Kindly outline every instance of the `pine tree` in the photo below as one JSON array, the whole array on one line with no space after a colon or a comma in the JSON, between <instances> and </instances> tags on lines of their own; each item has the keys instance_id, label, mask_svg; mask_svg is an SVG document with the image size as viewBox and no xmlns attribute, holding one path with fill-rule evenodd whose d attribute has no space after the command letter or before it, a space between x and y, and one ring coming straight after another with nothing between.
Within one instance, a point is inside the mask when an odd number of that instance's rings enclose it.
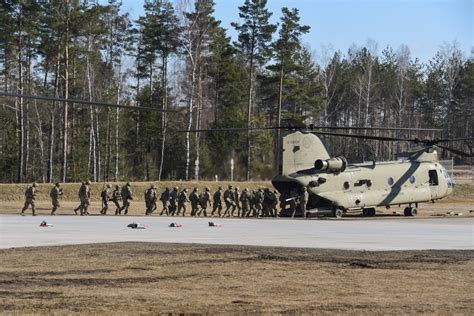
<instances>
[{"instance_id":1,"label":"pine tree","mask_svg":"<svg viewBox=\"0 0 474 316\"><path fill-rule=\"evenodd\" d=\"M255 81L255 74L257 67L263 66L271 57L272 52L271 45L272 35L276 29L276 25L270 23L269 20L272 14L266 8L267 0L245 0L244 6L239 7L239 15L243 22L243 24L231 23L238 33L238 42L235 44L246 61L248 70L247 109L247 127L251 129L252 123L252 110L254 106L254 102L253 97ZM251 175L251 135L249 130L247 134L247 179L249 182Z\"/></svg>"}]
</instances>

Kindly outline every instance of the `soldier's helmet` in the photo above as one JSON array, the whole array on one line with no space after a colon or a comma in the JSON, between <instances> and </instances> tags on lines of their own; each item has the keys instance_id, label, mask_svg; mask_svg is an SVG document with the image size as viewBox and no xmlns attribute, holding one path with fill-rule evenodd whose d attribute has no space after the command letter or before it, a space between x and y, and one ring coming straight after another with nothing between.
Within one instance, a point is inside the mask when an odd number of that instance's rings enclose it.
<instances>
[{"instance_id":1,"label":"soldier's helmet","mask_svg":"<svg viewBox=\"0 0 474 316\"><path fill-rule=\"evenodd\" d=\"M37 187L38 185L35 181L32 185L33 187Z\"/></svg>"},{"instance_id":2,"label":"soldier's helmet","mask_svg":"<svg viewBox=\"0 0 474 316\"><path fill-rule=\"evenodd\" d=\"M127 181L126 186L131 186L130 182L128 182Z\"/></svg>"},{"instance_id":3,"label":"soldier's helmet","mask_svg":"<svg viewBox=\"0 0 474 316\"><path fill-rule=\"evenodd\" d=\"M258 189L259 192L263 192L263 189L261 188Z\"/></svg>"},{"instance_id":4,"label":"soldier's helmet","mask_svg":"<svg viewBox=\"0 0 474 316\"><path fill-rule=\"evenodd\" d=\"M152 189L156 189L156 187L153 183L151 186Z\"/></svg>"},{"instance_id":5,"label":"soldier's helmet","mask_svg":"<svg viewBox=\"0 0 474 316\"><path fill-rule=\"evenodd\" d=\"M194 187L193 191L198 191L198 188L196 187Z\"/></svg>"},{"instance_id":6,"label":"soldier's helmet","mask_svg":"<svg viewBox=\"0 0 474 316\"><path fill-rule=\"evenodd\" d=\"M307 190L307 188L303 186L302 188L302 192L306 192Z\"/></svg>"},{"instance_id":7,"label":"soldier's helmet","mask_svg":"<svg viewBox=\"0 0 474 316\"><path fill-rule=\"evenodd\" d=\"M180 189L178 187L174 187L174 190L177 191Z\"/></svg>"},{"instance_id":8,"label":"soldier's helmet","mask_svg":"<svg viewBox=\"0 0 474 316\"><path fill-rule=\"evenodd\" d=\"M268 188L264 188L265 193L266 192L270 192L270 189Z\"/></svg>"},{"instance_id":9,"label":"soldier's helmet","mask_svg":"<svg viewBox=\"0 0 474 316\"><path fill-rule=\"evenodd\" d=\"M188 192L188 189L186 188L183 189L184 192Z\"/></svg>"},{"instance_id":10,"label":"soldier's helmet","mask_svg":"<svg viewBox=\"0 0 474 316\"><path fill-rule=\"evenodd\" d=\"M88 185L90 185L92 183L88 180L86 180L85 184Z\"/></svg>"},{"instance_id":11,"label":"soldier's helmet","mask_svg":"<svg viewBox=\"0 0 474 316\"><path fill-rule=\"evenodd\" d=\"M107 189L108 188L111 188L111 185L110 184L106 184Z\"/></svg>"},{"instance_id":12,"label":"soldier's helmet","mask_svg":"<svg viewBox=\"0 0 474 316\"><path fill-rule=\"evenodd\" d=\"M238 191L239 191L239 187L235 187L235 190Z\"/></svg>"},{"instance_id":13,"label":"soldier's helmet","mask_svg":"<svg viewBox=\"0 0 474 316\"><path fill-rule=\"evenodd\" d=\"M219 185L218 190L222 190L222 187L220 186Z\"/></svg>"},{"instance_id":14,"label":"soldier's helmet","mask_svg":"<svg viewBox=\"0 0 474 316\"><path fill-rule=\"evenodd\" d=\"M228 188L231 189L234 187L231 185L229 185Z\"/></svg>"},{"instance_id":15,"label":"soldier's helmet","mask_svg":"<svg viewBox=\"0 0 474 316\"><path fill-rule=\"evenodd\" d=\"M115 184L115 188L118 189L121 187L117 184L116 186Z\"/></svg>"},{"instance_id":16,"label":"soldier's helmet","mask_svg":"<svg viewBox=\"0 0 474 316\"><path fill-rule=\"evenodd\" d=\"M170 190L167 186L165 189L165 191L169 191Z\"/></svg>"},{"instance_id":17,"label":"soldier's helmet","mask_svg":"<svg viewBox=\"0 0 474 316\"><path fill-rule=\"evenodd\" d=\"M59 181L58 183L57 181L55 184L56 187L59 187L60 185Z\"/></svg>"},{"instance_id":18,"label":"soldier's helmet","mask_svg":"<svg viewBox=\"0 0 474 316\"><path fill-rule=\"evenodd\" d=\"M249 190L250 189L246 188L245 187L244 192L248 192Z\"/></svg>"},{"instance_id":19,"label":"soldier's helmet","mask_svg":"<svg viewBox=\"0 0 474 316\"><path fill-rule=\"evenodd\" d=\"M207 187L206 186L205 191L210 191L210 189L211 188Z\"/></svg>"}]
</instances>

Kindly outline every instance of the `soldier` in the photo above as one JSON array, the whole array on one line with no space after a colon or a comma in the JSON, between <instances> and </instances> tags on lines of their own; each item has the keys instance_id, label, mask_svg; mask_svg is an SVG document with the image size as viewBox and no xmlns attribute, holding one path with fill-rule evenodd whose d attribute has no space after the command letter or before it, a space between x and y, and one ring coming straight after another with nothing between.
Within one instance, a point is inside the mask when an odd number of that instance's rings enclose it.
<instances>
[{"instance_id":1,"label":"soldier","mask_svg":"<svg viewBox=\"0 0 474 316\"><path fill-rule=\"evenodd\" d=\"M300 208L302 212L302 217L305 218L306 218L306 206L308 202L309 198L309 195L307 190L305 186L304 188L303 186L301 195L299 197L299 202Z\"/></svg>"},{"instance_id":2,"label":"soldier","mask_svg":"<svg viewBox=\"0 0 474 316\"><path fill-rule=\"evenodd\" d=\"M121 211L124 210L124 215L127 215L130 204L131 204L130 201L133 200L133 196L131 188L131 185L128 181L124 187L122 187L122 193L121 191L123 201L123 205L121 209L120 210L119 214L121 214Z\"/></svg>"},{"instance_id":3,"label":"soldier","mask_svg":"<svg viewBox=\"0 0 474 316\"><path fill-rule=\"evenodd\" d=\"M222 187L218 187L218 190L214 193L213 198L213 209L211 215L212 216L214 216L216 210L218 211L218 215L219 217L221 216L222 206L221 195L222 197Z\"/></svg>"},{"instance_id":4,"label":"soldier","mask_svg":"<svg viewBox=\"0 0 474 316\"><path fill-rule=\"evenodd\" d=\"M156 187L153 183L150 188L145 191L145 198L146 210L145 215L150 215L156 208L156 204L157 196Z\"/></svg>"},{"instance_id":5,"label":"soldier","mask_svg":"<svg viewBox=\"0 0 474 316\"><path fill-rule=\"evenodd\" d=\"M263 213L262 215L266 217L269 216L271 216L271 212L270 207L271 201L270 192L269 188L265 188L263 192L262 212Z\"/></svg>"},{"instance_id":6,"label":"soldier","mask_svg":"<svg viewBox=\"0 0 474 316\"><path fill-rule=\"evenodd\" d=\"M75 214L78 215L77 213L81 208L82 204L80 201L80 203L74 210ZM80 190L81 190L84 185L85 187L85 182L82 182L78 194L80 200L81 202L80 195Z\"/></svg>"},{"instance_id":7,"label":"soldier","mask_svg":"<svg viewBox=\"0 0 474 316\"><path fill-rule=\"evenodd\" d=\"M211 197L209 191L210 193L210 189L207 187L206 187L204 192L202 193L201 194L199 198L199 202L201 209L199 213L199 216L202 212L206 218L207 214L207 207L210 206L210 201Z\"/></svg>"},{"instance_id":8,"label":"soldier","mask_svg":"<svg viewBox=\"0 0 474 316\"><path fill-rule=\"evenodd\" d=\"M112 200L114 204L116 207L115 215L119 215L121 211L121 207L120 202L122 199L121 189L119 185L115 185L115 188L112 195Z\"/></svg>"},{"instance_id":9,"label":"soldier","mask_svg":"<svg viewBox=\"0 0 474 316\"><path fill-rule=\"evenodd\" d=\"M110 188L111 188L110 184L106 184L106 185L102 192L101 191L102 208L100 212L102 215L106 215L108 208L108 203L110 199Z\"/></svg>"},{"instance_id":10,"label":"soldier","mask_svg":"<svg viewBox=\"0 0 474 316\"><path fill-rule=\"evenodd\" d=\"M36 193L37 183L33 183L32 185L28 187L25 191L25 201L24 206L21 212L21 215L24 216L24 213L27 208L31 205L32 211L32 215L35 216L36 216L35 211L36 211L35 207L35 203Z\"/></svg>"},{"instance_id":11,"label":"soldier","mask_svg":"<svg viewBox=\"0 0 474 316\"><path fill-rule=\"evenodd\" d=\"M290 209L292 213L292 216L290 217L294 218L296 212L298 195L298 194L295 188L290 191L290 195L288 199L287 200L289 203Z\"/></svg>"},{"instance_id":12,"label":"soldier","mask_svg":"<svg viewBox=\"0 0 474 316\"><path fill-rule=\"evenodd\" d=\"M229 185L227 190L225 191L224 192L224 200L226 207L226 209L224 213L224 217L227 216L229 216L234 213L235 209L234 192L232 185Z\"/></svg>"},{"instance_id":13,"label":"soldier","mask_svg":"<svg viewBox=\"0 0 474 316\"><path fill-rule=\"evenodd\" d=\"M79 208L81 216L85 215L89 215L88 208L90 204L91 193L90 192L90 181L88 180L82 184L79 191L80 204Z\"/></svg>"},{"instance_id":14,"label":"soldier","mask_svg":"<svg viewBox=\"0 0 474 316\"><path fill-rule=\"evenodd\" d=\"M239 199L241 203L242 211L241 215L242 217L249 216L250 210L250 204L249 189L247 188L245 188L240 196L240 199Z\"/></svg>"},{"instance_id":15,"label":"soldier","mask_svg":"<svg viewBox=\"0 0 474 316\"><path fill-rule=\"evenodd\" d=\"M178 198L178 206L177 215L179 215L182 209L182 216L185 216L186 208L186 203L190 201L189 200L187 194L187 189L185 188L179 193Z\"/></svg>"},{"instance_id":16,"label":"soldier","mask_svg":"<svg viewBox=\"0 0 474 316\"><path fill-rule=\"evenodd\" d=\"M240 195L239 188L237 187L235 187L234 194L234 199L236 208L238 213L237 214L238 217L242 216L241 215L241 210L242 210L240 202ZM232 215L233 216L234 216L233 212Z\"/></svg>"},{"instance_id":17,"label":"soldier","mask_svg":"<svg viewBox=\"0 0 474 316\"><path fill-rule=\"evenodd\" d=\"M277 217L277 211L278 197L278 193L275 189L271 194L270 197L271 197L270 201L271 200L270 208L272 212L273 215L271 216L276 217Z\"/></svg>"},{"instance_id":18,"label":"soldier","mask_svg":"<svg viewBox=\"0 0 474 316\"><path fill-rule=\"evenodd\" d=\"M189 199L191 203L191 216L196 216L196 215L198 211L199 201L198 189L196 186L191 193Z\"/></svg>"},{"instance_id":19,"label":"soldier","mask_svg":"<svg viewBox=\"0 0 474 316\"><path fill-rule=\"evenodd\" d=\"M255 192L254 199L254 217L257 217L262 215L262 205L264 197L263 194L263 189L261 188L260 187L256 193Z\"/></svg>"},{"instance_id":20,"label":"soldier","mask_svg":"<svg viewBox=\"0 0 474 316\"><path fill-rule=\"evenodd\" d=\"M170 194L170 190L167 186L164 191L161 195L160 200L162 202L163 208L160 214L161 217L164 214L162 213L166 213L166 215L169 215L169 208Z\"/></svg>"},{"instance_id":21,"label":"soldier","mask_svg":"<svg viewBox=\"0 0 474 316\"><path fill-rule=\"evenodd\" d=\"M55 215L56 210L60 207L59 198L63 195L63 191L59 183L56 183L54 187L52 188L50 192L50 196L52 200L52 210L51 215Z\"/></svg>"},{"instance_id":22,"label":"soldier","mask_svg":"<svg viewBox=\"0 0 474 316\"><path fill-rule=\"evenodd\" d=\"M176 214L177 210L177 203L179 192L179 188L178 187L174 187L173 191L171 191L170 196L170 213L173 217Z\"/></svg>"}]
</instances>

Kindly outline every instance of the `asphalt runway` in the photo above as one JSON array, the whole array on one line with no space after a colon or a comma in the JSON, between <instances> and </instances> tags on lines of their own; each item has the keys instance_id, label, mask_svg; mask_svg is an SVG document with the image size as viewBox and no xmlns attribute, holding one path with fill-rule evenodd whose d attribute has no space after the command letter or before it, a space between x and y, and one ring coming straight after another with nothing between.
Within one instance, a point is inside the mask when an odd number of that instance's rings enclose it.
<instances>
[{"instance_id":1,"label":"asphalt runway","mask_svg":"<svg viewBox=\"0 0 474 316\"><path fill-rule=\"evenodd\" d=\"M38 216L0 215L0 248L63 245L95 243L122 242L126 241L180 243L221 244L291 247L347 249L356 250L417 250L426 249L473 249L474 218L451 218L421 219L413 218L369 220L360 219L342 220L302 220L280 219L234 219L204 218L91 216L87 217L65 216ZM147 229L131 229L126 226L134 221L146 225ZM54 225L53 227L38 227L43 220ZM177 228L167 227L173 221L184 226ZM209 220L221 225L221 227L208 227Z\"/></svg>"}]
</instances>

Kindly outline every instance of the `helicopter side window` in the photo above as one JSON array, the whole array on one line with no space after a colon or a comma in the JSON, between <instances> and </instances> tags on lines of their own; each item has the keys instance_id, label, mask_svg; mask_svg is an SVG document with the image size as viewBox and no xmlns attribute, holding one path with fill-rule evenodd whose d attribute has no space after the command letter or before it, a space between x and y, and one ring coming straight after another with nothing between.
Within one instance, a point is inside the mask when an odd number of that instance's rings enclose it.
<instances>
[{"instance_id":1,"label":"helicopter side window","mask_svg":"<svg viewBox=\"0 0 474 316\"><path fill-rule=\"evenodd\" d=\"M433 186L437 186L439 184L438 175L437 171L435 170L429 170L429 184Z\"/></svg>"}]
</instances>

